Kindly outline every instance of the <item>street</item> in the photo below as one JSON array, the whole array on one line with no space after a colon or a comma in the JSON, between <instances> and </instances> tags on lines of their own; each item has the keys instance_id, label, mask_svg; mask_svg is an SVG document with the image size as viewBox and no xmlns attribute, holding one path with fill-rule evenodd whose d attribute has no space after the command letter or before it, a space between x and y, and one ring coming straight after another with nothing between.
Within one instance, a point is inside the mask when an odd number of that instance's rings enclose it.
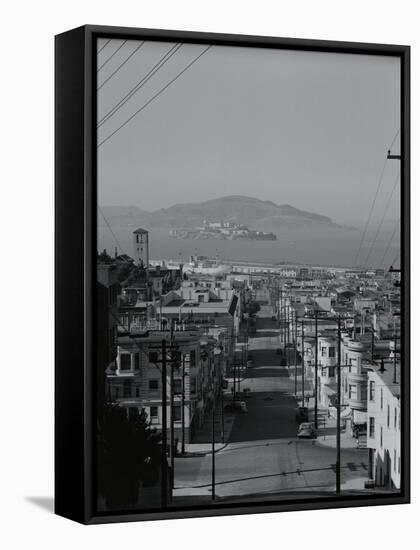
<instances>
[{"instance_id":1,"label":"street","mask_svg":"<svg viewBox=\"0 0 420 550\"><path fill-rule=\"evenodd\" d=\"M263 304L257 315L256 333L249 336L249 354L253 365L242 375L241 389L250 388L250 396L246 399L247 413L235 413L228 431L225 445L220 447L215 457L215 486L216 500L220 502L230 498L252 497L276 495L283 498L292 498L303 493L332 496L335 490L336 476L335 472L336 448L323 444L323 437L320 433L317 439L297 439L296 409L298 405L294 396L294 367L279 366L280 357L275 351L281 347L279 330L272 318L271 306ZM175 484L173 506L187 497L211 496L212 454L207 452L177 458L175 462ZM341 490L363 490L363 480L367 478L367 449L345 448L341 450ZM311 381L305 381L305 391L313 390ZM301 392L301 381L299 377L298 388Z\"/></svg>"}]
</instances>

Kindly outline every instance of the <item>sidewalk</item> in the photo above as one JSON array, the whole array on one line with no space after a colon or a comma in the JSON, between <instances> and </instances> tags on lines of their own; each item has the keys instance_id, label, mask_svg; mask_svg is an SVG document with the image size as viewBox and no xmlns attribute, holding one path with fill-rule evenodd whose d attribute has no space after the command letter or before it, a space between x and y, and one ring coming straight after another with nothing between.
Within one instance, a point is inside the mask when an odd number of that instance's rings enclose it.
<instances>
[{"instance_id":1,"label":"sidewalk","mask_svg":"<svg viewBox=\"0 0 420 550\"><path fill-rule=\"evenodd\" d=\"M185 444L185 455L189 455L200 454L204 455L212 452L212 431L213 427L212 416L212 409L206 411L203 424L196 432L193 438L193 442ZM219 398L216 404L215 425L215 451L217 452L225 448L229 439L235 418L235 414L224 411L223 415L224 427L222 425L221 398ZM227 398L226 394L224 401L226 404ZM181 453L177 456L183 456Z\"/></svg>"},{"instance_id":2,"label":"sidewalk","mask_svg":"<svg viewBox=\"0 0 420 550\"><path fill-rule=\"evenodd\" d=\"M336 416L333 416L331 412L328 408L318 406L318 419L317 442L321 445L335 448L337 440L337 423ZM359 449L361 450L366 448L364 444L366 440L366 436L362 436L358 439L354 437L350 431L345 429L347 424L343 421L340 436L340 445L342 449ZM314 398L310 398L309 402L304 404L309 407L309 421L314 422Z\"/></svg>"}]
</instances>

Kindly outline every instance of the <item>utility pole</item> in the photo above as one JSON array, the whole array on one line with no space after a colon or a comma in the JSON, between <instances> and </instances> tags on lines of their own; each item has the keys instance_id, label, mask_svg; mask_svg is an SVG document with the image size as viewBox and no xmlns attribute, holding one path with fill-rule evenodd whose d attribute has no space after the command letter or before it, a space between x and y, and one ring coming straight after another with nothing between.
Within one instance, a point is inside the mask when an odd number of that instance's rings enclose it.
<instances>
[{"instance_id":1,"label":"utility pole","mask_svg":"<svg viewBox=\"0 0 420 550\"><path fill-rule=\"evenodd\" d=\"M288 372L289 370L289 321L289 307L287 304L286 309L286 326L287 324L286 331L286 344L284 348L286 356L286 365Z\"/></svg>"},{"instance_id":2,"label":"utility pole","mask_svg":"<svg viewBox=\"0 0 420 550\"><path fill-rule=\"evenodd\" d=\"M297 329L298 321L297 316L295 311L294 326L294 377L294 394L296 399L297 397L297 337L298 339L297 333Z\"/></svg>"},{"instance_id":3,"label":"utility pole","mask_svg":"<svg viewBox=\"0 0 420 550\"><path fill-rule=\"evenodd\" d=\"M336 453L337 451L336 460L336 493L339 494L341 493L341 319L339 316L337 320L338 325L337 338L337 360L336 364L337 372L337 428Z\"/></svg>"},{"instance_id":4,"label":"utility pole","mask_svg":"<svg viewBox=\"0 0 420 550\"><path fill-rule=\"evenodd\" d=\"M284 343L284 337L283 318L283 293L282 289L279 289L280 303L280 333L281 337L280 339L281 343Z\"/></svg>"},{"instance_id":5,"label":"utility pole","mask_svg":"<svg viewBox=\"0 0 420 550\"><path fill-rule=\"evenodd\" d=\"M172 491L174 487L174 469L175 465L174 454L175 439L174 434L174 362L173 357L171 351L171 358L170 381L170 452L171 474L171 480L170 478L171 486Z\"/></svg>"},{"instance_id":6,"label":"utility pole","mask_svg":"<svg viewBox=\"0 0 420 550\"><path fill-rule=\"evenodd\" d=\"M396 384L397 384L397 334L394 327L394 344L393 363L393 375L394 373L393 379L393 383Z\"/></svg>"},{"instance_id":7,"label":"utility pole","mask_svg":"<svg viewBox=\"0 0 420 550\"><path fill-rule=\"evenodd\" d=\"M222 386L220 395L221 399L221 435L222 443L226 442L225 441L224 419L224 399L223 386Z\"/></svg>"},{"instance_id":8,"label":"utility pole","mask_svg":"<svg viewBox=\"0 0 420 550\"><path fill-rule=\"evenodd\" d=\"M181 437L181 453L185 455L185 356L183 353L182 358L182 371L181 392L182 390L181 397L181 422L182 426Z\"/></svg>"},{"instance_id":9,"label":"utility pole","mask_svg":"<svg viewBox=\"0 0 420 550\"><path fill-rule=\"evenodd\" d=\"M371 327L371 358L372 362L374 361L375 349L375 331L372 325Z\"/></svg>"},{"instance_id":10,"label":"utility pole","mask_svg":"<svg viewBox=\"0 0 420 550\"><path fill-rule=\"evenodd\" d=\"M304 406L304 399L305 395L304 391L305 377L305 372L304 351L304 319L302 319L301 322L301 332L302 330L301 339L302 348L301 359L301 365L302 373L301 371L302 383L302 406Z\"/></svg>"},{"instance_id":11,"label":"utility pole","mask_svg":"<svg viewBox=\"0 0 420 550\"><path fill-rule=\"evenodd\" d=\"M234 350L233 370L233 399L237 398L236 397L236 354Z\"/></svg>"},{"instance_id":12,"label":"utility pole","mask_svg":"<svg viewBox=\"0 0 420 550\"><path fill-rule=\"evenodd\" d=\"M401 316L400 315L400 313L394 313L394 323L393 321L394 329L394 345L393 364L393 368L394 372L393 379L393 383L396 384L397 382L397 333L395 317Z\"/></svg>"},{"instance_id":13,"label":"utility pole","mask_svg":"<svg viewBox=\"0 0 420 550\"><path fill-rule=\"evenodd\" d=\"M391 159L400 160L401 160L401 155L393 155L391 152L391 150L388 150L387 159L393 160Z\"/></svg>"},{"instance_id":14,"label":"utility pole","mask_svg":"<svg viewBox=\"0 0 420 550\"><path fill-rule=\"evenodd\" d=\"M215 399L216 401L215 382L215 374L213 370L213 395L212 418L212 500L215 500L215 414L216 406ZM213 366L214 369L214 363Z\"/></svg>"},{"instance_id":15,"label":"utility pole","mask_svg":"<svg viewBox=\"0 0 420 550\"><path fill-rule=\"evenodd\" d=\"M164 510L167 506L167 407L167 369L166 346L166 339L162 339L161 347L162 351L162 367L161 371L162 375L161 378L162 392L162 441L161 448L162 446L161 465L161 505Z\"/></svg>"},{"instance_id":16,"label":"utility pole","mask_svg":"<svg viewBox=\"0 0 420 550\"><path fill-rule=\"evenodd\" d=\"M318 310L315 310L315 386L314 390L315 394L314 399L315 397L314 408L314 417L315 429L318 430Z\"/></svg>"}]
</instances>

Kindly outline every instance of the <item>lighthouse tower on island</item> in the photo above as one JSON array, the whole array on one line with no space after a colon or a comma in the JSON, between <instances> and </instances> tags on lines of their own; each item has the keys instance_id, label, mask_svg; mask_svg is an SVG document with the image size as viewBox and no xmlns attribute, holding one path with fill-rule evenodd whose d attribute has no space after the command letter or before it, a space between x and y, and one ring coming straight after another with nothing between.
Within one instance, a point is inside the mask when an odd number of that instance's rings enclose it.
<instances>
[{"instance_id":1,"label":"lighthouse tower on island","mask_svg":"<svg viewBox=\"0 0 420 550\"><path fill-rule=\"evenodd\" d=\"M146 270L149 266L149 235L147 230L139 228L133 232L133 246L135 263L138 265L142 265Z\"/></svg>"}]
</instances>

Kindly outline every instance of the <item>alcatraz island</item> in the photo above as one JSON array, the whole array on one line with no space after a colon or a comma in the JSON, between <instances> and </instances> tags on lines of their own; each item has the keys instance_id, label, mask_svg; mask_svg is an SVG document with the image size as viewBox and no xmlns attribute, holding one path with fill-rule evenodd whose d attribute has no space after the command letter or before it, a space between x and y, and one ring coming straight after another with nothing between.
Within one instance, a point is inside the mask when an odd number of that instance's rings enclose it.
<instances>
[{"instance_id":1,"label":"alcatraz island","mask_svg":"<svg viewBox=\"0 0 420 550\"><path fill-rule=\"evenodd\" d=\"M266 232L249 229L247 225L225 221L210 222L204 221L202 226L198 226L194 228L174 228L169 231L169 235L174 238L195 239L210 239L235 240L239 239L248 240L268 240L272 241L277 239L276 235L271 232Z\"/></svg>"}]
</instances>

